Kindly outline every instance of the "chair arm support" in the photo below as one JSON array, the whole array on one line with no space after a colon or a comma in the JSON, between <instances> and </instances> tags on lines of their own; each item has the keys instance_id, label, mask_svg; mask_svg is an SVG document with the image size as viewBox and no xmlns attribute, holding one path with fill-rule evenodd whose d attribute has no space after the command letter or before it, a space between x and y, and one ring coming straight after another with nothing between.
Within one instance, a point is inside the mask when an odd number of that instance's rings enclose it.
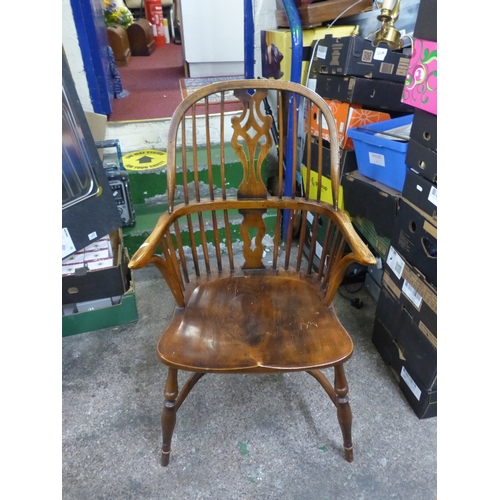
<instances>
[{"instance_id":1,"label":"chair arm support","mask_svg":"<svg viewBox=\"0 0 500 500\"><path fill-rule=\"evenodd\" d=\"M339 229L341 230L346 242L353 252L354 261L362 265L371 265L376 263L376 260L372 253L356 231L349 217L343 211L337 211L335 213Z\"/></svg>"},{"instance_id":2,"label":"chair arm support","mask_svg":"<svg viewBox=\"0 0 500 500\"><path fill-rule=\"evenodd\" d=\"M151 233L140 247L134 254L130 260L128 267L134 270L140 269L151 263L151 259L161 242L161 240L169 226L173 222L171 214L163 213L157 222L155 227Z\"/></svg>"},{"instance_id":3,"label":"chair arm support","mask_svg":"<svg viewBox=\"0 0 500 500\"><path fill-rule=\"evenodd\" d=\"M337 292L339 287L348 268L351 264L356 263L363 265L372 265L376 263L376 259L355 230L350 220L346 214L340 211L335 213L338 226L344 237L347 244L352 251L341 258L332 271L323 301L325 305L329 305Z\"/></svg>"},{"instance_id":4,"label":"chair arm support","mask_svg":"<svg viewBox=\"0 0 500 500\"><path fill-rule=\"evenodd\" d=\"M177 217L173 214L163 213L160 217L155 227L149 236L133 256L130 261L128 267L135 270L140 269L149 264L153 264L158 268L171 291L178 306L183 308L185 305L183 287L181 279L176 271L174 262L175 256L171 256L169 251L165 244L163 238L170 226ZM163 251L163 256L156 255L155 252L161 244Z\"/></svg>"}]
</instances>

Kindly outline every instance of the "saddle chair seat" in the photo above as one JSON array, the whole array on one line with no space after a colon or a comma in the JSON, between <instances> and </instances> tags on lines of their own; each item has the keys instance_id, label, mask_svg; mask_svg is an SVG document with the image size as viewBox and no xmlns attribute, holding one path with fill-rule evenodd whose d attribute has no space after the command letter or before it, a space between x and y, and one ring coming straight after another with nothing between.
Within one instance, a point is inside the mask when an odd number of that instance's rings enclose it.
<instances>
[{"instance_id":1,"label":"saddle chair seat","mask_svg":"<svg viewBox=\"0 0 500 500\"><path fill-rule=\"evenodd\" d=\"M322 304L320 287L314 281L300 276L282 276L266 273L244 275L225 278L196 286L188 299L185 308L177 308L171 322L158 343L158 354L161 360L170 366L186 370L213 372L237 371L259 372L304 370L328 367L348 360L354 350L352 340L338 319L333 307L327 307Z\"/></svg>"}]
</instances>

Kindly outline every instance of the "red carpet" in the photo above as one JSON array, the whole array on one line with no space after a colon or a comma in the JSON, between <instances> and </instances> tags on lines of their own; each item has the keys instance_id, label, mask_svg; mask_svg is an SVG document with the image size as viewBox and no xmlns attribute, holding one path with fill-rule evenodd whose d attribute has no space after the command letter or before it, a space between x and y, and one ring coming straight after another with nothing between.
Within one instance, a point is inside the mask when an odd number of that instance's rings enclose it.
<instances>
[{"instance_id":1,"label":"red carpet","mask_svg":"<svg viewBox=\"0 0 500 500\"><path fill-rule=\"evenodd\" d=\"M134 56L130 58L127 66L118 68L122 83L123 90L128 91L129 95L124 98L111 100L112 111L109 117L109 122L169 118L182 99L179 81L185 77L181 45L171 43L163 47L157 47L150 56Z\"/></svg>"}]
</instances>

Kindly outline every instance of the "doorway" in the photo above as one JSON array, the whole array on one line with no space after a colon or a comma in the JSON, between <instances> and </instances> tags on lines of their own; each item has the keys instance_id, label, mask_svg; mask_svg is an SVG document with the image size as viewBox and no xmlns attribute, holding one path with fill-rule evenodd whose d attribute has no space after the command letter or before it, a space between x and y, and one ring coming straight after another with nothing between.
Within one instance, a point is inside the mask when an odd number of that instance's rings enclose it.
<instances>
[{"instance_id":1,"label":"doorway","mask_svg":"<svg viewBox=\"0 0 500 500\"><path fill-rule=\"evenodd\" d=\"M164 46L156 46L154 51L148 56L131 56L126 66L117 67L123 88L128 94L125 98L113 100L112 111L108 118L110 122L134 121L164 119L171 117L174 110L182 100L180 81L185 75L182 42L179 28L174 24L173 30L169 30L169 34L166 38L168 43ZM128 7L136 19L146 18L142 0L124 0L124 4ZM163 17L171 23L172 19L176 20L175 9L175 2L170 6L170 1L163 1Z\"/></svg>"}]
</instances>

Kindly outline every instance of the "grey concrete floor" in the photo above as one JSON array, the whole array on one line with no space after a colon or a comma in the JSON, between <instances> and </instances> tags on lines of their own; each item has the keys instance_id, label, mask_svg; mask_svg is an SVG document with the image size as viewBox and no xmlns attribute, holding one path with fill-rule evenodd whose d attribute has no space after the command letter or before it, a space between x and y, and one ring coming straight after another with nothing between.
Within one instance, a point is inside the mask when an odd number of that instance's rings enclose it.
<instances>
[{"instance_id":1,"label":"grey concrete floor","mask_svg":"<svg viewBox=\"0 0 500 500\"><path fill-rule=\"evenodd\" d=\"M62 338L62 490L64 499L238 499L435 500L437 490L437 418L419 420L400 391L395 380L370 341L376 303L364 289L355 295L364 301L363 309L354 309L346 299L338 295L335 300L338 314L354 340L355 354L346 366L353 420L354 463L344 461L341 435L333 405L319 384L307 374L259 375L207 375L195 387L179 411L172 446L171 464L164 469L159 464L161 437L160 420L167 369L156 358L156 343L173 311L175 302L156 269L147 268L134 273L139 319L136 323ZM333 370L325 370L331 381Z\"/></svg>"}]
</instances>

